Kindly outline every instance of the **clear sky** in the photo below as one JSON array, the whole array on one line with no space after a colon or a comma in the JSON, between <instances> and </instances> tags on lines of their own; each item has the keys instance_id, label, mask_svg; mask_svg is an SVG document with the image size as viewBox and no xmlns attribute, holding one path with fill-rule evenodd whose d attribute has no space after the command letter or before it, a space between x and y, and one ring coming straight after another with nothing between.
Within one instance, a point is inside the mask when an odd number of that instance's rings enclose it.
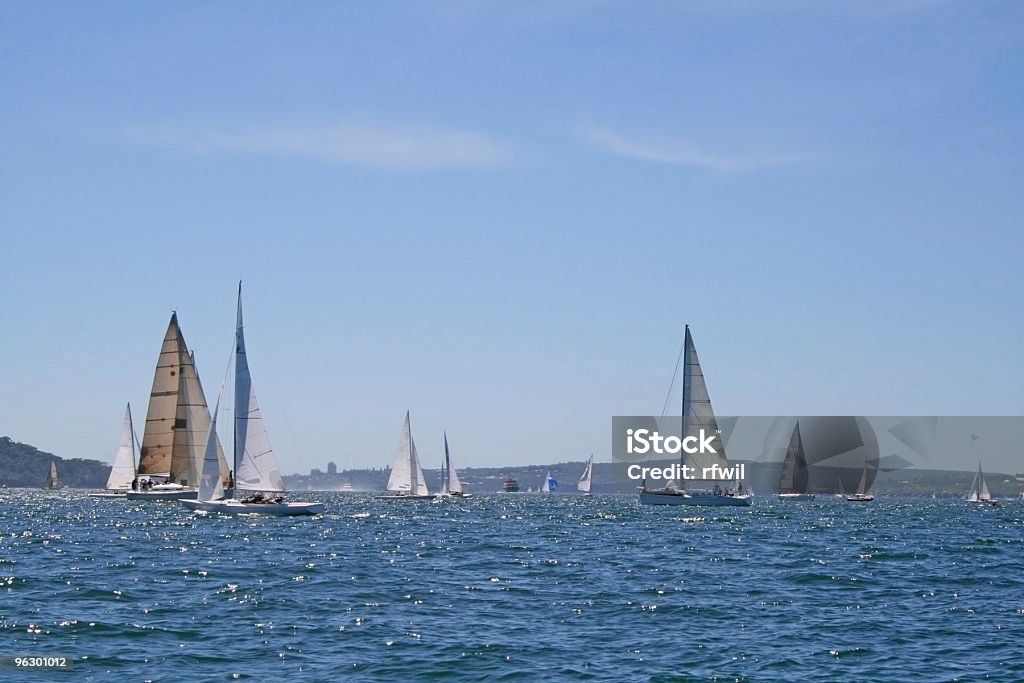
<instances>
[{"instance_id":1,"label":"clear sky","mask_svg":"<svg viewBox=\"0 0 1024 683\"><path fill-rule=\"evenodd\" d=\"M209 394L215 393L231 352L236 282L244 279L250 363L270 435L285 473L337 462L340 467L390 465L406 408L425 464L439 463L443 428L461 467L609 458L611 415L659 414L687 321L692 330L719 414L1013 415L1023 408L1024 4L1017 2L870 1L512 2L89 2L0 2L0 433L67 457L113 458L125 402L131 400L141 428L157 355L171 310L176 310ZM1024 469L1020 454L992 461L990 469Z\"/></svg>"}]
</instances>

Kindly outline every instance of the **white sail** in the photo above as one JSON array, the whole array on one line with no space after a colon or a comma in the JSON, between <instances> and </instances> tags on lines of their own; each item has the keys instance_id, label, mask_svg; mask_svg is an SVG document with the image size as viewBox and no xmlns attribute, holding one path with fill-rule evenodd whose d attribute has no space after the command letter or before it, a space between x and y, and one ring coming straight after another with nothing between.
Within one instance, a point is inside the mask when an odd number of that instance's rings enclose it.
<instances>
[{"instance_id":1,"label":"white sail","mask_svg":"<svg viewBox=\"0 0 1024 683\"><path fill-rule=\"evenodd\" d=\"M445 457L444 466L445 471L444 482L444 491L448 493L459 494L463 492L461 483L451 457L445 431L444 436Z\"/></svg>"},{"instance_id":2,"label":"white sail","mask_svg":"<svg viewBox=\"0 0 1024 683\"><path fill-rule=\"evenodd\" d=\"M55 489L60 487L60 485L57 473L56 463L55 461L51 461L50 469L46 484L44 486L45 489Z\"/></svg>"},{"instance_id":3,"label":"white sail","mask_svg":"<svg viewBox=\"0 0 1024 683\"><path fill-rule=\"evenodd\" d=\"M126 410L119 447L115 456L110 474L106 483L106 490L129 490L135 477L135 441L130 404Z\"/></svg>"},{"instance_id":4,"label":"white sail","mask_svg":"<svg viewBox=\"0 0 1024 683\"><path fill-rule=\"evenodd\" d=\"M540 491L544 493L548 493L552 490L551 486L552 478L549 471L546 475Z\"/></svg>"},{"instance_id":5,"label":"white sail","mask_svg":"<svg viewBox=\"0 0 1024 683\"><path fill-rule=\"evenodd\" d=\"M219 395L212 418L210 430L207 438L201 472L197 499L201 501L219 500L224 498L224 489L221 476L221 466L218 451L219 442L217 436L216 428L220 402Z\"/></svg>"},{"instance_id":6,"label":"white sail","mask_svg":"<svg viewBox=\"0 0 1024 683\"><path fill-rule=\"evenodd\" d=\"M399 445L387 486L388 491L408 493L419 496L428 496L429 492L419 460L417 451L411 434L410 415L407 410L404 422Z\"/></svg>"},{"instance_id":7,"label":"white sail","mask_svg":"<svg viewBox=\"0 0 1024 683\"><path fill-rule=\"evenodd\" d=\"M865 495L867 491L867 465L865 464L856 492L857 495Z\"/></svg>"},{"instance_id":8,"label":"white sail","mask_svg":"<svg viewBox=\"0 0 1024 683\"><path fill-rule=\"evenodd\" d=\"M683 377L682 418L683 436L698 436L702 429L707 436L716 436L714 446L717 453L707 453L685 454L683 464L693 467L697 479L703 479L703 469L718 465L720 469L730 467L717 423L700 363L688 325L685 330Z\"/></svg>"},{"instance_id":9,"label":"white sail","mask_svg":"<svg viewBox=\"0 0 1024 683\"><path fill-rule=\"evenodd\" d=\"M593 454L588 459L585 470L578 483L577 488L580 492L589 493L591 490L592 471L593 459Z\"/></svg>"},{"instance_id":10,"label":"white sail","mask_svg":"<svg viewBox=\"0 0 1024 683\"><path fill-rule=\"evenodd\" d=\"M235 480L236 489L270 492L286 490L277 462L272 449L252 383L244 341L241 301L241 284L239 284L236 331L235 376L235 431L234 458L236 471Z\"/></svg>"}]
</instances>

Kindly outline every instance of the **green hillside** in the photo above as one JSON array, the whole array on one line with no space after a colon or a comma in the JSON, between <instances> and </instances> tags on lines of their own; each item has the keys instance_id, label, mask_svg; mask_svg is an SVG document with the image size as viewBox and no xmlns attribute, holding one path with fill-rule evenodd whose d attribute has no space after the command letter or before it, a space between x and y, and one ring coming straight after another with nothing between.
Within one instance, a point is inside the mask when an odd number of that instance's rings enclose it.
<instances>
[{"instance_id":1,"label":"green hillside","mask_svg":"<svg viewBox=\"0 0 1024 683\"><path fill-rule=\"evenodd\" d=\"M56 461L59 479L62 485L75 488L103 488L111 468L110 464L80 458L66 459L41 451L33 446L15 441L8 437L0 437L0 484L13 488L18 487L40 488L47 479L51 462Z\"/></svg>"}]
</instances>

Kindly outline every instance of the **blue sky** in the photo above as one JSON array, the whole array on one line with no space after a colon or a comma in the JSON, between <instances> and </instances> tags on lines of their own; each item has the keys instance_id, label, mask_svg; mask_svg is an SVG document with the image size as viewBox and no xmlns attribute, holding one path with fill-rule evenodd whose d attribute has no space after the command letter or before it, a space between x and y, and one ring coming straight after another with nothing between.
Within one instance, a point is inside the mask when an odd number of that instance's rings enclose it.
<instances>
[{"instance_id":1,"label":"blue sky","mask_svg":"<svg viewBox=\"0 0 1024 683\"><path fill-rule=\"evenodd\" d=\"M0 296L0 432L68 457L112 458L125 400L131 400L141 424L161 338L174 308L211 394L231 354L235 283L244 279L250 362L272 440L286 473L323 465L384 466L391 462L406 408L424 460L439 461L444 428L460 466L538 463L609 456L610 416L659 413L686 323L691 325L719 414L1018 415L1024 402L1021 311L1024 197L1024 6L1013 2L896 1L830 3L786 2L112 3L0 3L0 217L4 276ZM1020 469L1019 454L994 454L990 468Z\"/></svg>"}]
</instances>

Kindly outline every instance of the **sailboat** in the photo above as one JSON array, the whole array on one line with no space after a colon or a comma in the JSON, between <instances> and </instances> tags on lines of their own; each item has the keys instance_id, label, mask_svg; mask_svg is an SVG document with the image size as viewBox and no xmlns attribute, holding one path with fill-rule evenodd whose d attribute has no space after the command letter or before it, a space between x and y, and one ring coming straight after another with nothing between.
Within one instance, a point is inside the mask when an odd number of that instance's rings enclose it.
<instances>
[{"instance_id":1,"label":"sailboat","mask_svg":"<svg viewBox=\"0 0 1024 683\"><path fill-rule=\"evenodd\" d=\"M875 497L867 492L867 476L868 466L866 461L859 481L857 489L854 494L846 496L846 500L850 502L871 502Z\"/></svg>"},{"instance_id":2,"label":"sailboat","mask_svg":"<svg viewBox=\"0 0 1024 683\"><path fill-rule=\"evenodd\" d=\"M549 470L546 476L542 485L539 492L546 493L550 493L557 490L558 486L557 482L551 475Z\"/></svg>"},{"instance_id":3,"label":"sailboat","mask_svg":"<svg viewBox=\"0 0 1024 683\"><path fill-rule=\"evenodd\" d=\"M585 469L577 485L577 490L578 490L586 495L591 495L592 474L593 460L593 455L591 455L587 461Z\"/></svg>"},{"instance_id":4,"label":"sailboat","mask_svg":"<svg viewBox=\"0 0 1024 683\"><path fill-rule=\"evenodd\" d=\"M447 440L446 432L444 432L444 448L445 454L441 469L442 481L439 497L449 497L468 498L473 496L471 494L464 492L456 470L452 461Z\"/></svg>"},{"instance_id":5,"label":"sailboat","mask_svg":"<svg viewBox=\"0 0 1024 683\"><path fill-rule=\"evenodd\" d=\"M966 501L987 504L995 506L999 505L998 501L991 496L979 462L978 471L972 484L971 490L965 499Z\"/></svg>"},{"instance_id":6,"label":"sailboat","mask_svg":"<svg viewBox=\"0 0 1024 683\"><path fill-rule=\"evenodd\" d=\"M706 434L720 435L703 373L688 325L685 328L682 403L682 421L683 435L697 435L702 428ZM661 489L648 489L646 483L639 489L640 504L655 505L747 506L753 503L753 494L744 490L742 483L738 478L733 486L722 487L716 482L713 489L688 491L671 483ZM724 442L719 439L716 443L717 453L682 454L682 465L691 467L693 472L703 473L704 469L717 465L719 471L727 471L731 469L726 455Z\"/></svg>"},{"instance_id":7,"label":"sailboat","mask_svg":"<svg viewBox=\"0 0 1024 683\"><path fill-rule=\"evenodd\" d=\"M229 514L255 513L277 516L314 515L323 512L324 504L311 502L286 502L281 494L286 491L274 452L269 440L250 374L245 346L241 298L241 284L239 282L235 333L234 388L234 429L233 460L235 475L233 497L225 498L223 483L219 475L219 445L216 434L216 417L220 403L218 399L204 449L197 500L182 500L182 505L190 509ZM239 499L241 492L250 492L249 498Z\"/></svg>"},{"instance_id":8,"label":"sailboat","mask_svg":"<svg viewBox=\"0 0 1024 683\"><path fill-rule=\"evenodd\" d=\"M196 498L205 443L210 432L211 418L192 354L187 347L175 313L172 313L155 370L138 466L139 490L127 491L128 500L179 500ZM215 444L219 459L222 486L229 486L230 474L218 439Z\"/></svg>"},{"instance_id":9,"label":"sailboat","mask_svg":"<svg viewBox=\"0 0 1024 683\"><path fill-rule=\"evenodd\" d=\"M101 493L91 493L89 497L100 498L123 498L136 480L135 462L136 448L136 440L132 420L130 404L127 404L119 447L115 455L112 467L105 486L105 491Z\"/></svg>"},{"instance_id":10,"label":"sailboat","mask_svg":"<svg viewBox=\"0 0 1024 683\"><path fill-rule=\"evenodd\" d=\"M411 432L409 410L405 417L399 445L386 488L392 494L375 497L381 500L430 500L436 497L429 492Z\"/></svg>"},{"instance_id":11,"label":"sailboat","mask_svg":"<svg viewBox=\"0 0 1024 683\"><path fill-rule=\"evenodd\" d=\"M809 479L809 473L799 428L799 421L794 428L784 464L780 482L778 497L789 500L812 500L816 497L807 491Z\"/></svg>"},{"instance_id":12,"label":"sailboat","mask_svg":"<svg viewBox=\"0 0 1024 683\"><path fill-rule=\"evenodd\" d=\"M47 479L42 488L46 490L54 489L58 489L62 487L62 485L59 481L57 473L56 461L51 461L50 469L47 478Z\"/></svg>"}]
</instances>

